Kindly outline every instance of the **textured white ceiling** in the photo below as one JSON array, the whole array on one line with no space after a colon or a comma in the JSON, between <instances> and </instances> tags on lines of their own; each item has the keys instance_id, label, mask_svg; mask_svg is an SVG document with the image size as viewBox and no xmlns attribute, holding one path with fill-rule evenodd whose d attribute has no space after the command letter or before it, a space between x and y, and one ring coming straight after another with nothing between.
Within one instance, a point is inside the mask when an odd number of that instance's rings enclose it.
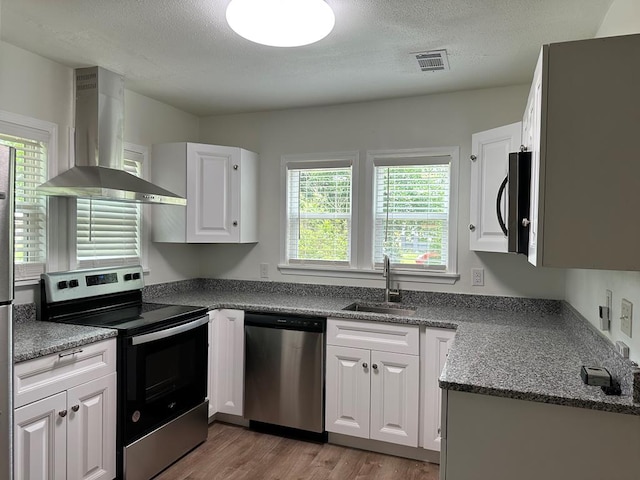
<instances>
[{"instance_id":1,"label":"textured white ceiling","mask_svg":"<svg viewBox=\"0 0 640 480\"><path fill-rule=\"evenodd\" d=\"M207 115L343 103L530 82L540 45L544 43L593 37L613 0L327 0L336 13L336 25L329 37L311 46L283 49L256 45L236 35L225 23L225 9L229 0L2 0L2 40L72 67L98 65L125 75L127 88L198 115ZM451 71L423 74L409 53L443 48L448 50Z\"/></svg>"}]
</instances>

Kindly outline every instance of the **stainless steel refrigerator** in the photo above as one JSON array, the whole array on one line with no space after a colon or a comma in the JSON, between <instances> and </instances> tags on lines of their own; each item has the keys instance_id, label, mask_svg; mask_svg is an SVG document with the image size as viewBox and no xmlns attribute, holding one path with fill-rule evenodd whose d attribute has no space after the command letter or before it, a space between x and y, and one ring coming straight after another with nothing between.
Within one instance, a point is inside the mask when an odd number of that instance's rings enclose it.
<instances>
[{"instance_id":1,"label":"stainless steel refrigerator","mask_svg":"<svg viewBox=\"0 0 640 480\"><path fill-rule=\"evenodd\" d=\"M13 480L13 333L12 316L14 289L14 266L13 262L14 232L13 214L14 210L14 180L15 150L0 144L0 480Z\"/></svg>"}]
</instances>

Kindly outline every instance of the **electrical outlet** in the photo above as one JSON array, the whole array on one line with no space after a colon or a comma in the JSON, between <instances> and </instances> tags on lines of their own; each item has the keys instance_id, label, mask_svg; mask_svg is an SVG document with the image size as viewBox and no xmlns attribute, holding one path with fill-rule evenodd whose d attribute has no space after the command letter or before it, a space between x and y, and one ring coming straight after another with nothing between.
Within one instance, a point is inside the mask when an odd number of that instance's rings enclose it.
<instances>
[{"instance_id":1,"label":"electrical outlet","mask_svg":"<svg viewBox=\"0 0 640 480\"><path fill-rule=\"evenodd\" d=\"M627 300L623 298L621 305L621 331L627 335L628 337L632 337L632 303Z\"/></svg>"},{"instance_id":2,"label":"electrical outlet","mask_svg":"<svg viewBox=\"0 0 640 480\"><path fill-rule=\"evenodd\" d=\"M471 270L472 278L472 286L484 286L484 269L480 268L474 268Z\"/></svg>"},{"instance_id":3,"label":"electrical outlet","mask_svg":"<svg viewBox=\"0 0 640 480\"><path fill-rule=\"evenodd\" d=\"M260 266L260 278L268 279L269 277L269 264L267 263L261 263Z\"/></svg>"}]
</instances>

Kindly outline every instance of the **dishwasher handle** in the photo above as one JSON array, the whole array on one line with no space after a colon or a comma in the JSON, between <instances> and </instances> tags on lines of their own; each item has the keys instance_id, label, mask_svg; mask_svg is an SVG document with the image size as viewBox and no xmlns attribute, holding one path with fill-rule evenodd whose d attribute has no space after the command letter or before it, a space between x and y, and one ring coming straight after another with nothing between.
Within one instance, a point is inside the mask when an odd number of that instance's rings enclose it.
<instances>
[{"instance_id":1,"label":"dishwasher handle","mask_svg":"<svg viewBox=\"0 0 640 480\"><path fill-rule=\"evenodd\" d=\"M282 315L275 313L257 313L247 312L244 317L244 326L251 326L278 329L314 332L318 332L322 333L326 331L326 318L305 316Z\"/></svg>"}]
</instances>

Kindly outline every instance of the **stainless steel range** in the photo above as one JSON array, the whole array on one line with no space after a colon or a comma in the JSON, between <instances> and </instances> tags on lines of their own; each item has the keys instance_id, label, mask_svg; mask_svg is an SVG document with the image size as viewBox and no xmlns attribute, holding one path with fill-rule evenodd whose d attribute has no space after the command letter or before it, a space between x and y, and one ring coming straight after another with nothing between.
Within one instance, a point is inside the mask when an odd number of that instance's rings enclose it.
<instances>
[{"instance_id":1,"label":"stainless steel range","mask_svg":"<svg viewBox=\"0 0 640 480\"><path fill-rule=\"evenodd\" d=\"M207 376L208 320L206 308L199 307L142 303L143 273L140 266L135 266L50 273L42 275L39 320L118 329L118 345L117 460L118 478L129 480L148 480L206 439L208 403L206 396Z\"/></svg>"}]
</instances>

